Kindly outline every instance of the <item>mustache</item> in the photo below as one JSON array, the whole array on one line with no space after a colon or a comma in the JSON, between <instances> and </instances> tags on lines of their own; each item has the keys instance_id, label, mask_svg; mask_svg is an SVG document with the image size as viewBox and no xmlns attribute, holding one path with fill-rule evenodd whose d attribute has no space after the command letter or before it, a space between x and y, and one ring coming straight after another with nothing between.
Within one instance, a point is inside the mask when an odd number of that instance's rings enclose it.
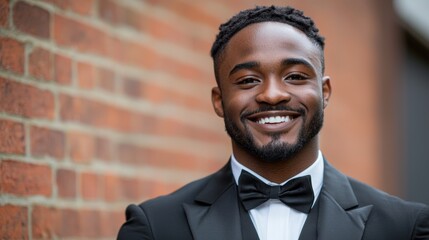
<instances>
[{"instance_id":1,"label":"mustache","mask_svg":"<svg viewBox=\"0 0 429 240\"><path fill-rule=\"evenodd\" d=\"M268 105L262 104L264 105L260 105L258 109L245 111L242 113L240 118L243 120L252 115L255 114L263 112L272 111L290 111L297 112L301 115L305 115L305 110L302 108L293 108L289 106L279 105Z\"/></svg>"}]
</instances>

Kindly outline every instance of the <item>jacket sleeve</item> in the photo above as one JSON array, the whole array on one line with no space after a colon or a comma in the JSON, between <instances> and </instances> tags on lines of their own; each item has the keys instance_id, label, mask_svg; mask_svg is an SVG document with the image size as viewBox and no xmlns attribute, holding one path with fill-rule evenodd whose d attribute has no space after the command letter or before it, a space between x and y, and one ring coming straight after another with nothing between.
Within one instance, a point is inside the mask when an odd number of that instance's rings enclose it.
<instances>
[{"instance_id":1,"label":"jacket sleeve","mask_svg":"<svg viewBox=\"0 0 429 240\"><path fill-rule=\"evenodd\" d=\"M121 227L118 234L117 239L120 240L154 240L153 236L148 219L142 208L134 204L132 204L127 207L126 212L126 221Z\"/></svg>"},{"instance_id":2,"label":"jacket sleeve","mask_svg":"<svg viewBox=\"0 0 429 240\"><path fill-rule=\"evenodd\" d=\"M420 211L417 217L417 218L413 233L413 240L429 240L429 207L426 206Z\"/></svg>"}]
</instances>

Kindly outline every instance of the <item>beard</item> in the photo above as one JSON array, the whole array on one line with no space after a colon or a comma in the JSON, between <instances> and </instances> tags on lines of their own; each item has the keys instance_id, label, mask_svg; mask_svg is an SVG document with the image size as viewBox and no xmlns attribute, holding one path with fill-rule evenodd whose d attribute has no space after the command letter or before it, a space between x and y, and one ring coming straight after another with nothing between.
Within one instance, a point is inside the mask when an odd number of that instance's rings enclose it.
<instances>
[{"instance_id":1,"label":"beard","mask_svg":"<svg viewBox=\"0 0 429 240\"><path fill-rule=\"evenodd\" d=\"M301 150L319 133L323 125L324 113L322 108L318 108L314 115L310 120L308 126L304 123L299 132L297 141L294 143L281 142L280 139L282 133L277 133L271 134L272 140L267 144L260 147L256 145L254 138L246 122L246 117L254 113L243 113L240 118L240 120L243 124L245 130L241 130L228 114L224 114L224 121L226 130L228 134L235 143L249 153L265 162L273 163L283 161L289 159ZM285 107L262 106L257 112L261 112L271 110L290 110L299 112L304 121L306 118L306 112L302 109L292 109Z\"/></svg>"}]
</instances>

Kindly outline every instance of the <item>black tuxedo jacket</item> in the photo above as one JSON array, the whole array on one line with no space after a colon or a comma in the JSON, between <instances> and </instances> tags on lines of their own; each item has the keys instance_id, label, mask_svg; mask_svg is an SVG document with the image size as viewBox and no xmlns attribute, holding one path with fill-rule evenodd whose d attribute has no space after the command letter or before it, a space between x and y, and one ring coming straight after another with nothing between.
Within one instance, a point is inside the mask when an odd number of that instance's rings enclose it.
<instances>
[{"instance_id":1,"label":"black tuxedo jacket","mask_svg":"<svg viewBox=\"0 0 429 240\"><path fill-rule=\"evenodd\" d=\"M121 228L118 235L118 239L128 240L141 239L170 240L239 240L243 239L237 194L237 189L231 170L230 163L216 173L200 180L190 183L172 194L147 201L139 205L130 205L126 210L126 221ZM316 228L317 238L304 237L305 226L299 239L340 240L384 240L429 239L429 208L422 204L407 202L389 195L343 175L325 161L324 182L318 201L319 208ZM255 230L255 235L251 238L258 239Z\"/></svg>"}]
</instances>

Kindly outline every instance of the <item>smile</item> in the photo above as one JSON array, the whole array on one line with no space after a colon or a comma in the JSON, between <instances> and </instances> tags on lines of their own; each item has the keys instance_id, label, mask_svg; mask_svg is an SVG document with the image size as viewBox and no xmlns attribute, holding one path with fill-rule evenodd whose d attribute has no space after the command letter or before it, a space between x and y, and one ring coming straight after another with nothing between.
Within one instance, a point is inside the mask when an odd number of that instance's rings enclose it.
<instances>
[{"instance_id":1,"label":"smile","mask_svg":"<svg viewBox=\"0 0 429 240\"><path fill-rule=\"evenodd\" d=\"M266 117L257 119L255 122L259 124L272 124L283 123L287 123L291 121L293 119L289 116L269 116L271 117Z\"/></svg>"},{"instance_id":2,"label":"smile","mask_svg":"<svg viewBox=\"0 0 429 240\"><path fill-rule=\"evenodd\" d=\"M257 131L268 132L280 132L289 131L295 124L297 119L300 118L301 114L299 111L281 110L276 110L274 111L264 111L251 114L247 116L247 120L249 120L251 124Z\"/></svg>"}]
</instances>

